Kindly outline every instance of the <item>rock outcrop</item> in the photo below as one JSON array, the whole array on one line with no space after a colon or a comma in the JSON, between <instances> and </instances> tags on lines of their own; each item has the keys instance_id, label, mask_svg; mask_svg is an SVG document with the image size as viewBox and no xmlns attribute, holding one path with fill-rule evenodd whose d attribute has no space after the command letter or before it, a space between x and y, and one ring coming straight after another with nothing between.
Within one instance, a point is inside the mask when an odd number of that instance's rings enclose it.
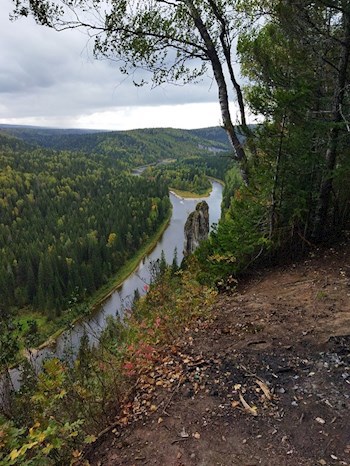
<instances>
[{"instance_id":1,"label":"rock outcrop","mask_svg":"<svg viewBox=\"0 0 350 466\"><path fill-rule=\"evenodd\" d=\"M186 256L194 252L197 247L202 240L207 239L209 231L209 207L206 201L201 201L196 205L196 210L191 213L186 221L184 229L185 233L184 256Z\"/></svg>"}]
</instances>

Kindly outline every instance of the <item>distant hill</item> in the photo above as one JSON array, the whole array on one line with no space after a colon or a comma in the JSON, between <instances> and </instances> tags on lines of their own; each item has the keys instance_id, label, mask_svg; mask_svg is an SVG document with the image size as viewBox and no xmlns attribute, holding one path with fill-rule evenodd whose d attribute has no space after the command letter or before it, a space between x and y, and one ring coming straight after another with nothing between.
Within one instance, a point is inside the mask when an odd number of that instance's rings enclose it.
<instances>
[{"instance_id":1,"label":"distant hill","mask_svg":"<svg viewBox=\"0 0 350 466\"><path fill-rule=\"evenodd\" d=\"M225 146L229 147L229 145L227 135L225 131L222 127L218 126L214 127L211 127L189 130L191 134L192 134L200 138L208 140L225 145Z\"/></svg>"},{"instance_id":2,"label":"distant hill","mask_svg":"<svg viewBox=\"0 0 350 466\"><path fill-rule=\"evenodd\" d=\"M1 125L0 130L0 148L3 149L7 148L13 150L20 151L24 151L36 147L31 144L16 136L10 132L6 132Z\"/></svg>"},{"instance_id":3,"label":"distant hill","mask_svg":"<svg viewBox=\"0 0 350 466\"><path fill-rule=\"evenodd\" d=\"M216 126L218 127L212 127L190 130L191 134L201 138L225 145L228 148L230 148L228 141L227 135L225 131L222 127ZM245 138L238 128L238 137L242 143ZM252 130L253 130L258 126L251 124L247 126Z\"/></svg>"},{"instance_id":4,"label":"distant hill","mask_svg":"<svg viewBox=\"0 0 350 466\"><path fill-rule=\"evenodd\" d=\"M107 132L107 130L91 129L69 128L51 128L43 126L25 125L20 125L4 124L0 123L0 129L14 133L18 133L19 134L28 132L34 132L38 133L42 132L43 134L50 133L54 135L63 134L85 134L103 132Z\"/></svg>"},{"instance_id":5,"label":"distant hill","mask_svg":"<svg viewBox=\"0 0 350 466\"><path fill-rule=\"evenodd\" d=\"M187 130L167 128L155 128L124 131L112 131L69 129L55 129L31 126L7 125L0 124L0 130L18 138L28 143L57 150L81 151L89 153L110 153L114 151L133 151L134 155L141 155L152 154L154 158L179 157L190 154L195 155L206 153L220 152L230 150L224 130L218 127L195 130Z\"/></svg>"}]
</instances>

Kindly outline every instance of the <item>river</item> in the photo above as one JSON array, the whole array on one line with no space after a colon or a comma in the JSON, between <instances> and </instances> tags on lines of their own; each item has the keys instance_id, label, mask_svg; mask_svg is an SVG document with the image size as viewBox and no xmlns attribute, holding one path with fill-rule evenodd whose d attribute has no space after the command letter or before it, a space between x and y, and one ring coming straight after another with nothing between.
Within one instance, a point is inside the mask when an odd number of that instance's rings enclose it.
<instances>
[{"instance_id":1,"label":"river","mask_svg":"<svg viewBox=\"0 0 350 466\"><path fill-rule=\"evenodd\" d=\"M150 280L150 264L159 259L163 250L168 263L172 263L175 248L177 248L177 255L179 264L183 257L184 235L184 225L189 214L194 210L197 203L204 199L209 204L209 220L211 225L218 222L221 214L221 205L223 188L221 184L212 180L212 190L209 197L192 199L182 198L170 192L170 198L172 205L172 216L169 224L153 251L142 260L135 271L127 278L119 288L114 291L95 313L61 334L53 346L33 351L30 356L32 364L39 369L44 358L55 357L61 358L67 356L74 357L79 348L81 337L85 332L88 336L91 344L97 344L100 335L106 325L107 316L123 315L125 309L130 308L135 290L139 289L140 295L144 295ZM20 368L11 370L11 378L15 387L20 385Z\"/></svg>"}]
</instances>

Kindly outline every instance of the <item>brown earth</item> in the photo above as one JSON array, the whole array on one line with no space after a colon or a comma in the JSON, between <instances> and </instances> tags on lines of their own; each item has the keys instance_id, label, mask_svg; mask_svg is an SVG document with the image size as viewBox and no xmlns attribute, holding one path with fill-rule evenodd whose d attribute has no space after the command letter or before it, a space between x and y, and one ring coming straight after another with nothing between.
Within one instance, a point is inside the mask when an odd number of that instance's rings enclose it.
<instances>
[{"instance_id":1,"label":"brown earth","mask_svg":"<svg viewBox=\"0 0 350 466\"><path fill-rule=\"evenodd\" d=\"M186 331L177 344L164 350L161 360L150 372L139 378L134 399L125 407L123 417L111 428L106 430L86 452L85 459L92 465L229 466L350 465L350 244L322 252L299 263L260 272L239 286L235 293L218 295L210 321L198 322L195 328Z\"/></svg>"}]
</instances>

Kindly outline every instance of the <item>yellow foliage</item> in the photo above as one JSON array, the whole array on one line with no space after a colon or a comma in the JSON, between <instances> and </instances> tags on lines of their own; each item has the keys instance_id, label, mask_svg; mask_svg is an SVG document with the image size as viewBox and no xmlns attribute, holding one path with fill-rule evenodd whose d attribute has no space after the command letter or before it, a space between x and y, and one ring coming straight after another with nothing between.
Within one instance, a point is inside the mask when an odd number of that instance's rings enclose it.
<instances>
[{"instance_id":1,"label":"yellow foliage","mask_svg":"<svg viewBox=\"0 0 350 466\"><path fill-rule=\"evenodd\" d=\"M20 450L19 450L16 449L11 451L9 456L12 461L16 459L20 456Z\"/></svg>"},{"instance_id":2,"label":"yellow foliage","mask_svg":"<svg viewBox=\"0 0 350 466\"><path fill-rule=\"evenodd\" d=\"M115 243L117 239L117 237L116 233L112 232L111 232L108 237L107 245L108 247L112 247Z\"/></svg>"}]
</instances>

